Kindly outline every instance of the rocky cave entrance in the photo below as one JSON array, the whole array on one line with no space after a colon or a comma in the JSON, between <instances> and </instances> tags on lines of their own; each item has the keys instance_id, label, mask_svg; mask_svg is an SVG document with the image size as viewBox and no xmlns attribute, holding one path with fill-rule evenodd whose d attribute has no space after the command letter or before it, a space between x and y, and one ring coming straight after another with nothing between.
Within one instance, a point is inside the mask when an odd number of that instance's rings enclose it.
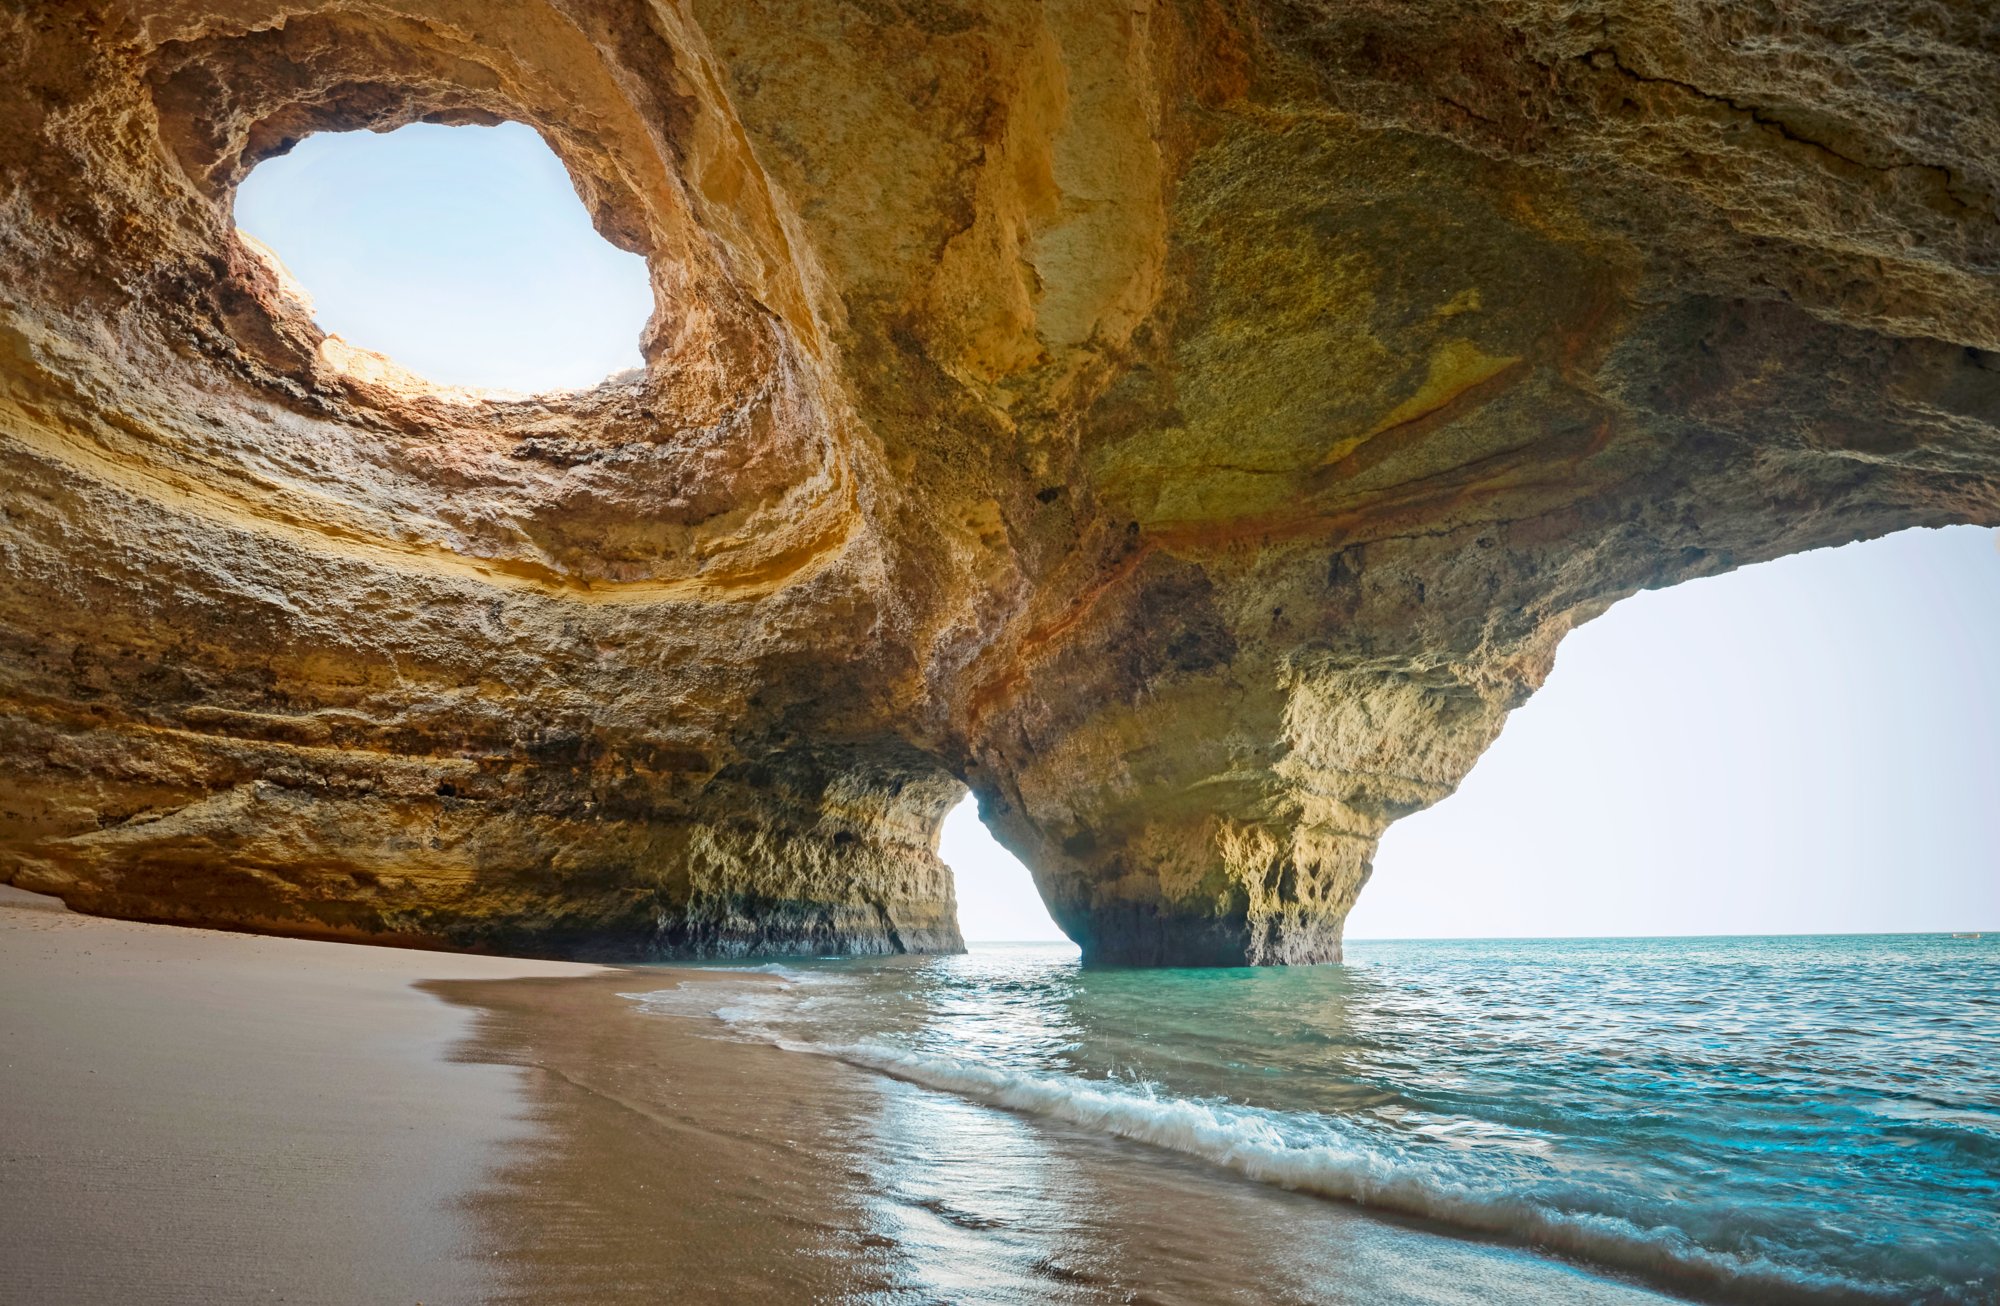
<instances>
[{"instance_id":1,"label":"rocky cave entrance","mask_svg":"<svg viewBox=\"0 0 2000 1306\"><path fill-rule=\"evenodd\" d=\"M939 856L952 871L961 933L968 946L998 943L1066 944L1070 942L1051 917L1028 868L993 837L979 818L977 799L968 794L948 812L941 829Z\"/></svg>"},{"instance_id":2,"label":"rocky cave entrance","mask_svg":"<svg viewBox=\"0 0 2000 1306\"><path fill-rule=\"evenodd\" d=\"M355 370L381 359L436 386L523 395L583 389L644 366L639 344L655 302L645 258L612 245L595 228L567 169L539 133L518 121L489 126L418 122L385 132L322 132L258 164L237 188L233 209L239 233L254 252L274 254L283 278L332 338L327 353Z\"/></svg>"},{"instance_id":3,"label":"rocky cave entrance","mask_svg":"<svg viewBox=\"0 0 2000 1306\"><path fill-rule=\"evenodd\" d=\"M1565 632L1630 593L1910 526L2000 522L2000 317L1985 119L1863 67L1835 33L1804 44L1794 89L1739 51L1642 66L1553 25L1424 28L1491 52L1469 109L1457 57L1380 63L1375 18L1297 30L1165 5L1141 24L1101 7L1002 7L976 25L842 15L823 30L749 7L449 7L125 6L16 25L0 45L0 470L1 876L101 913L353 937L539 951L949 950L958 934L935 833L966 782L1089 959L1124 965L1298 964L1338 959L1343 926L1389 825L1446 797L1542 679ZM603 239L646 260L653 300L640 377L553 397L466 403L379 358L339 353L235 231L234 196L253 169L330 133L506 123L541 134ZM1667 29L1618 35L1631 55Z\"/></svg>"},{"instance_id":4,"label":"rocky cave entrance","mask_svg":"<svg viewBox=\"0 0 2000 1306\"><path fill-rule=\"evenodd\" d=\"M1565 639L1546 686L1519 710L1455 795L1389 829L1349 923L1352 938L1840 933L1852 928L1851 903L1872 902L1876 929L1906 932L1951 931L2000 909L1990 867L2000 816L1990 799L2000 781L2000 554L1993 531L1953 526L1805 553L1627 598Z\"/></svg>"}]
</instances>

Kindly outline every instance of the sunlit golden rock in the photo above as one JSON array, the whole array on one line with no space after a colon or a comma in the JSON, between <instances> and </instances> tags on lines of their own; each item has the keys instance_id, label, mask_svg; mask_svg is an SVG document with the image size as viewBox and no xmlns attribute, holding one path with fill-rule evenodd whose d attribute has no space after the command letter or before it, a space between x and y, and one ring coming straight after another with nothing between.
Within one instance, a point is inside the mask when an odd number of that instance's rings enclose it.
<instances>
[{"instance_id":1,"label":"sunlit golden rock","mask_svg":"<svg viewBox=\"0 0 2000 1306\"><path fill-rule=\"evenodd\" d=\"M2000 61L1984 4L1841 6L1211 3L478 3L206 2L33 6L0 22L0 874L97 912L278 930L602 955L956 948L959 936L936 830L966 784L1090 959L1154 964L1329 960L1385 825L1448 794L1547 669L1561 634L1632 590L1912 525L2000 521ZM657 298L643 371L586 392L511 399L437 390L325 336L229 217L247 168L312 132L426 121L531 123L562 156L605 238L648 257Z\"/></svg>"}]
</instances>

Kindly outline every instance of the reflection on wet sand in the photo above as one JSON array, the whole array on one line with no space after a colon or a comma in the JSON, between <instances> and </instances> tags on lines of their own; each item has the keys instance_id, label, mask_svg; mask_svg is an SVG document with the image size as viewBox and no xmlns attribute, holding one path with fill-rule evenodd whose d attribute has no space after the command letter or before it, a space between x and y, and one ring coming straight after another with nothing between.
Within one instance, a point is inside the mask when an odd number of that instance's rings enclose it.
<instances>
[{"instance_id":1,"label":"reflection on wet sand","mask_svg":"<svg viewBox=\"0 0 2000 1306\"><path fill-rule=\"evenodd\" d=\"M1666 1300L1648 1291L1530 1255L1367 1216L1341 1205L1248 1182L1184 1158L987 1107L823 1059L730 1039L702 1016L648 1014L618 994L684 984L739 988L756 977L700 972L633 972L586 980L434 985L435 992L481 1011L480 1034L465 1055L527 1066L543 1131L474 1203L512 1301L749 1301L1114 1303L1631 1303Z\"/></svg>"}]
</instances>

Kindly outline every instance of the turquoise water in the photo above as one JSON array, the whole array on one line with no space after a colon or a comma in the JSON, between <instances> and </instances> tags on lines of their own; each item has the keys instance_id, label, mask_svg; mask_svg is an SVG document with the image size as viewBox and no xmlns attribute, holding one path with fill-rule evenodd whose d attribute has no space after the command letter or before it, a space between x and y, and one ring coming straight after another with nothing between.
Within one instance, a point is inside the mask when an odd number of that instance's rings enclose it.
<instances>
[{"instance_id":1,"label":"turquoise water","mask_svg":"<svg viewBox=\"0 0 2000 1306\"><path fill-rule=\"evenodd\" d=\"M1178 1152L1245 1177L1516 1243L1705 1297L1759 1301L1993 1302L2000 1299L2000 940L1918 936L1350 943L1347 965L1283 970L1083 971L1069 947L993 944L961 957L802 962L762 968L783 979L738 990L715 1012L740 1034L822 1054L985 1104ZM672 991L640 1000L671 1011Z\"/></svg>"}]
</instances>

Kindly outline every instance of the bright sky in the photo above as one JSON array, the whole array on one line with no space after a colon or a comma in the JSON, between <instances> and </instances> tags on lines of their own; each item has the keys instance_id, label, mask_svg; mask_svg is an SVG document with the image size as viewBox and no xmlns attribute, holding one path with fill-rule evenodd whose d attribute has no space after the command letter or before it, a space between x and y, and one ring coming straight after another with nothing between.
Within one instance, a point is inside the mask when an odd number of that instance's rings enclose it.
<instances>
[{"instance_id":1,"label":"bright sky","mask_svg":"<svg viewBox=\"0 0 2000 1306\"><path fill-rule=\"evenodd\" d=\"M1056 940L1066 938L1048 914L1025 866L992 838L977 816L977 801L968 796L947 816L940 843L940 857L953 868L962 931L970 942Z\"/></svg>"},{"instance_id":2,"label":"bright sky","mask_svg":"<svg viewBox=\"0 0 2000 1306\"><path fill-rule=\"evenodd\" d=\"M644 260L598 237L562 164L532 128L513 122L492 128L414 124L389 133L322 133L257 166L238 189L237 225L273 249L313 298L318 324L354 345L387 355L413 372L439 383L531 392L592 385L619 371L642 366L637 342L654 303Z\"/></svg>"},{"instance_id":3,"label":"bright sky","mask_svg":"<svg viewBox=\"0 0 2000 1306\"><path fill-rule=\"evenodd\" d=\"M1630 598L1567 637L1547 685L1519 711L1453 797L1390 828L1348 929L1350 937L1872 932L2000 929L2000 556L1994 531L1962 526L1822 550Z\"/></svg>"},{"instance_id":4,"label":"bright sky","mask_svg":"<svg viewBox=\"0 0 2000 1306\"><path fill-rule=\"evenodd\" d=\"M1642 935L2000 930L2000 555L1994 531L1959 526L1820 551L1632 597L1565 639L1548 684L1519 711L1453 797L1392 827L1380 846L1374 876L1347 924L1349 938ZM948 820L943 855L959 872L962 925L971 939L1054 937L1024 869L979 830L969 802Z\"/></svg>"},{"instance_id":5,"label":"bright sky","mask_svg":"<svg viewBox=\"0 0 2000 1306\"><path fill-rule=\"evenodd\" d=\"M2000 929L2000 554L1991 531L1956 527L1808 554L1630 599L1564 641L1550 683L1524 707L1454 797L1391 828L1348 930L1356 938ZM319 135L257 168L238 193L238 224L276 250L314 299L321 326L441 383L527 390L590 384L640 362L636 342L652 303L643 262L596 236L562 166L528 127L496 128L410 126L388 134ZM969 799L947 818L941 852L957 873L962 925L971 940L1058 939L1025 869L986 834Z\"/></svg>"}]
</instances>

